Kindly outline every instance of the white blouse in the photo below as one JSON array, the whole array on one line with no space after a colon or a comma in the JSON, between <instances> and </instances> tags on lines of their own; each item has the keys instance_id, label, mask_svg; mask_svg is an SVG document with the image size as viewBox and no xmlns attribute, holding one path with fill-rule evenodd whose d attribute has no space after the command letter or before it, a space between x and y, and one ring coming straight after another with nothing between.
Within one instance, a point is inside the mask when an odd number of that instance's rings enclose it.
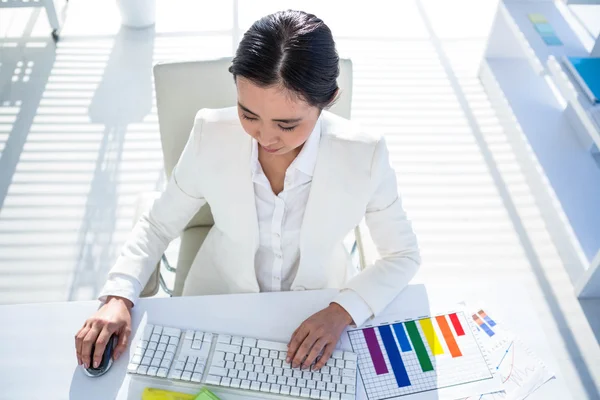
<instances>
[{"instance_id":1,"label":"white blouse","mask_svg":"<svg viewBox=\"0 0 600 400\"><path fill-rule=\"evenodd\" d=\"M312 181L313 173L316 164L321 134L321 121L320 119L298 155L286 171L283 192L275 195L258 159L258 143L253 139L250 166L252 173L259 230L259 246L255 256L255 267L257 279L261 292L289 291L298 269L300 234L303 219ZM140 282L122 274L111 273L100 295L100 300L104 301L108 295L124 297L135 303L143 287ZM350 315L356 325L362 325L373 313L361 296L347 288L336 297L335 302L341 305Z\"/></svg>"}]
</instances>

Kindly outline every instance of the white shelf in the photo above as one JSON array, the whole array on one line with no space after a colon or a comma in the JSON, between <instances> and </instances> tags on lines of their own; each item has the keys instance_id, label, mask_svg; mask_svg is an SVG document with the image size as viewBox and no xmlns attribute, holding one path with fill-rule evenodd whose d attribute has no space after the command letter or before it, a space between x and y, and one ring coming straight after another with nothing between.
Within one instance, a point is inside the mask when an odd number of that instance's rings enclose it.
<instances>
[{"instance_id":1,"label":"white shelf","mask_svg":"<svg viewBox=\"0 0 600 400\"><path fill-rule=\"evenodd\" d=\"M565 112L585 148L590 149L593 143L600 149L600 105L594 105L585 94L573 77L568 69L561 60L551 56L547 63L548 69L553 81L563 97L567 100L569 107Z\"/></svg>"},{"instance_id":2,"label":"white shelf","mask_svg":"<svg viewBox=\"0 0 600 400\"><path fill-rule=\"evenodd\" d=\"M552 193L548 193L547 187L540 183L534 185L537 195L542 197L544 204L553 204L545 208L545 216L551 225L562 227L564 222L561 216L564 212L570 226L565 232L572 231L574 236L563 234L558 240L572 251L587 269L584 276L572 276L577 286L577 293L583 296L600 296L600 282L587 283L600 279L600 224L600 170L588 150L582 146L564 111L564 106L555 95L545 77L535 73L526 59L497 59L487 58L482 63L480 79L494 108L503 116L503 125L511 142L524 154L521 158L524 170L536 182L541 180L535 177L538 163L550 185ZM537 162L528 161L531 156L521 143L524 137L534 154ZM555 208L554 196L560 204L560 209Z\"/></svg>"},{"instance_id":3,"label":"white shelf","mask_svg":"<svg viewBox=\"0 0 600 400\"><path fill-rule=\"evenodd\" d=\"M524 58L537 74L548 73L546 65L550 55L559 58L565 56L575 56L584 57L589 56L589 51L580 40L585 31L584 27L569 13L565 4L550 1L534 2L513 2L508 1L499 3L499 7L490 36L486 52L486 58ZM542 14L553 28L559 39L563 42L563 46L547 46L528 17L529 14Z\"/></svg>"}]
</instances>

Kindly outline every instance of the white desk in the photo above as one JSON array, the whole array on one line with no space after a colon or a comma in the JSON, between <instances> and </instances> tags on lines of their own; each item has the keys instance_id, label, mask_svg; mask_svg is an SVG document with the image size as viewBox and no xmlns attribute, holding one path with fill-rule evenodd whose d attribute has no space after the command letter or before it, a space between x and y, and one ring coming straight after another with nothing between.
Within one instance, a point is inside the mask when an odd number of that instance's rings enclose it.
<instances>
[{"instance_id":1,"label":"white desk","mask_svg":"<svg viewBox=\"0 0 600 400\"><path fill-rule=\"evenodd\" d=\"M0 399L100 399L139 399L144 385L126 374L126 367L130 352L126 352L105 376L98 378L88 378L77 365L74 346L74 334L97 307L98 302L62 303L0 306L0 320L2 324L0 331ZM335 290L161 299L144 299L133 309L133 333L147 321L185 328L193 328L286 341L295 328L307 317L325 306L336 294ZM410 296L419 298L418 310L427 313L429 308L443 310L462 300L484 300L486 305L495 312L497 318L514 327L514 331L537 353L556 374L558 378L550 382L532 396L531 400L550 399L571 399L547 344L536 318L528 307L529 302L522 289L503 286L505 293L510 293L510 298L506 299L493 289L484 287L472 288L438 287L411 285L389 306L388 312L398 312L408 307L414 310L415 306L403 301ZM240 398L221 394L223 399Z\"/></svg>"}]
</instances>

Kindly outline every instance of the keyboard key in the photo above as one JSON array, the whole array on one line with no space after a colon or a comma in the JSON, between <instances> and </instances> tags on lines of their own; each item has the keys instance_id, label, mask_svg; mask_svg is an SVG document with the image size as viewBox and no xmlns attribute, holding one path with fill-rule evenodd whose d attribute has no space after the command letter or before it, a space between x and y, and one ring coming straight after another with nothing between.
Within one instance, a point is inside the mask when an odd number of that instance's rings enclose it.
<instances>
[{"instance_id":1,"label":"keyboard key","mask_svg":"<svg viewBox=\"0 0 600 400\"><path fill-rule=\"evenodd\" d=\"M287 378L284 376L278 376L277 379L277 383L280 385L286 385L287 383Z\"/></svg>"},{"instance_id":2,"label":"keyboard key","mask_svg":"<svg viewBox=\"0 0 600 400\"><path fill-rule=\"evenodd\" d=\"M318 390L312 389L310 392L310 398L313 399L320 399L320 391Z\"/></svg>"},{"instance_id":3,"label":"keyboard key","mask_svg":"<svg viewBox=\"0 0 600 400\"><path fill-rule=\"evenodd\" d=\"M356 370L352 369L343 369L341 375L343 377L355 377L356 375Z\"/></svg>"},{"instance_id":4,"label":"keyboard key","mask_svg":"<svg viewBox=\"0 0 600 400\"><path fill-rule=\"evenodd\" d=\"M244 361L244 355L240 354L236 354L234 360L237 363L243 363Z\"/></svg>"},{"instance_id":5,"label":"keyboard key","mask_svg":"<svg viewBox=\"0 0 600 400\"><path fill-rule=\"evenodd\" d=\"M322 376L321 380L325 382L332 382L332 376L328 374L322 374Z\"/></svg>"},{"instance_id":6,"label":"keyboard key","mask_svg":"<svg viewBox=\"0 0 600 400\"><path fill-rule=\"evenodd\" d=\"M138 346L135 350L134 355L136 355L143 356L145 352L145 349Z\"/></svg>"},{"instance_id":7,"label":"keyboard key","mask_svg":"<svg viewBox=\"0 0 600 400\"><path fill-rule=\"evenodd\" d=\"M263 365L268 366L272 366L273 364L273 360L270 358L265 358L263 361Z\"/></svg>"},{"instance_id":8,"label":"keyboard key","mask_svg":"<svg viewBox=\"0 0 600 400\"><path fill-rule=\"evenodd\" d=\"M154 357L158 357L156 358L162 359L164 355L164 351L161 351L157 349L156 353L155 353Z\"/></svg>"},{"instance_id":9,"label":"keyboard key","mask_svg":"<svg viewBox=\"0 0 600 400\"><path fill-rule=\"evenodd\" d=\"M192 372L190 371L185 371L182 373L181 380L187 381L189 381L191 380Z\"/></svg>"},{"instance_id":10,"label":"keyboard key","mask_svg":"<svg viewBox=\"0 0 600 400\"><path fill-rule=\"evenodd\" d=\"M336 360L332 358L331 358L326 362L326 366L333 367L337 366L336 365L335 363L336 361Z\"/></svg>"},{"instance_id":11,"label":"keyboard key","mask_svg":"<svg viewBox=\"0 0 600 400\"><path fill-rule=\"evenodd\" d=\"M267 375L267 382L272 384L276 384L277 382L277 376L268 374L270 375Z\"/></svg>"},{"instance_id":12,"label":"keyboard key","mask_svg":"<svg viewBox=\"0 0 600 400\"><path fill-rule=\"evenodd\" d=\"M231 337L230 335L226 335L220 334L222 335L218 335L217 343L231 344Z\"/></svg>"},{"instance_id":13,"label":"keyboard key","mask_svg":"<svg viewBox=\"0 0 600 400\"><path fill-rule=\"evenodd\" d=\"M356 362L358 358L356 353L350 352L344 352L344 354L343 359L347 361L354 361Z\"/></svg>"},{"instance_id":14,"label":"keyboard key","mask_svg":"<svg viewBox=\"0 0 600 400\"><path fill-rule=\"evenodd\" d=\"M264 373L265 369L264 370L264 366L260 365L255 365L254 370L255 372L260 373Z\"/></svg>"},{"instance_id":15,"label":"keyboard key","mask_svg":"<svg viewBox=\"0 0 600 400\"><path fill-rule=\"evenodd\" d=\"M234 369L229 369L228 372L227 376L231 378L237 378L238 374L238 373L239 372Z\"/></svg>"},{"instance_id":16,"label":"keyboard key","mask_svg":"<svg viewBox=\"0 0 600 400\"><path fill-rule=\"evenodd\" d=\"M209 373L210 375L221 376L227 376L228 374L228 370L224 368L216 367L212 366Z\"/></svg>"},{"instance_id":17,"label":"keyboard key","mask_svg":"<svg viewBox=\"0 0 600 400\"><path fill-rule=\"evenodd\" d=\"M212 365L213 366L219 367L223 368L226 367L226 362L224 360L216 361L213 360Z\"/></svg>"},{"instance_id":18,"label":"keyboard key","mask_svg":"<svg viewBox=\"0 0 600 400\"><path fill-rule=\"evenodd\" d=\"M260 391L265 392L270 392L270 384L268 383L263 383L265 382L261 383Z\"/></svg>"},{"instance_id":19,"label":"keyboard key","mask_svg":"<svg viewBox=\"0 0 600 400\"><path fill-rule=\"evenodd\" d=\"M157 346L157 343L153 342L149 342L148 347L147 345L147 349L154 350L156 350Z\"/></svg>"},{"instance_id":20,"label":"keyboard key","mask_svg":"<svg viewBox=\"0 0 600 400\"><path fill-rule=\"evenodd\" d=\"M259 391L261 386L261 383L257 381L253 381L251 384L251 389L255 391Z\"/></svg>"},{"instance_id":21,"label":"keyboard key","mask_svg":"<svg viewBox=\"0 0 600 400\"><path fill-rule=\"evenodd\" d=\"M162 378L166 378L168 374L168 368L159 368L157 375L157 376Z\"/></svg>"},{"instance_id":22,"label":"keyboard key","mask_svg":"<svg viewBox=\"0 0 600 400\"><path fill-rule=\"evenodd\" d=\"M177 337L170 337L169 344L172 345L177 346L179 343L179 338Z\"/></svg>"},{"instance_id":23,"label":"keyboard key","mask_svg":"<svg viewBox=\"0 0 600 400\"><path fill-rule=\"evenodd\" d=\"M339 376L340 374L340 369L336 367L332 367L330 370L330 374L333 376Z\"/></svg>"},{"instance_id":24,"label":"keyboard key","mask_svg":"<svg viewBox=\"0 0 600 400\"><path fill-rule=\"evenodd\" d=\"M265 349L261 349L260 352L260 357L264 358L268 358L269 356L269 350Z\"/></svg>"},{"instance_id":25,"label":"keyboard key","mask_svg":"<svg viewBox=\"0 0 600 400\"><path fill-rule=\"evenodd\" d=\"M317 387L317 382L311 379L310 381L306 381L306 387L310 389L316 389Z\"/></svg>"},{"instance_id":26,"label":"keyboard key","mask_svg":"<svg viewBox=\"0 0 600 400\"><path fill-rule=\"evenodd\" d=\"M335 365L336 367L341 369L345 367L345 361L344 361L340 359L336 360L336 365Z\"/></svg>"},{"instance_id":27,"label":"keyboard key","mask_svg":"<svg viewBox=\"0 0 600 400\"><path fill-rule=\"evenodd\" d=\"M133 373L137 373L139 366L138 364L130 363L128 366L128 372Z\"/></svg>"},{"instance_id":28,"label":"keyboard key","mask_svg":"<svg viewBox=\"0 0 600 400\"><path fill-rule=\"evenodd\" d=\"M242 370L238 372L238 378L243 380L248 379L248 371Z\"/></svg>"},{"instance_id":29,"label":"keyboard key","mask_svg":"<svg viewBox=\"0 0 600 400\"><path fill-rule=\"evenodd\" d=\"M156 350L159 351L166 351L167 349L167 344L165 343L160 343L157 347L156 345Z\"/></svg>"},{"instance_id":30,"label":"keyboard key","mask_svg":"<svg viewBox=\"0 0 600 400\"><path fill-rule=\"evenodd\" d=\"M243 379L241 383L240 388L243 389L249 390L251 385L251 382L249 380L245 379Z\"/></svg>"},{"instance_id":31,"label":"keyboard key","mask_svg":"<svg viewBox=\"0 0 600 400\"><path fill-rule=\"evenodd\" d=\"M337 384L336 387L336 392L341 393L345 393L346 391L346 386L343 384Z\"/></svg>"},{"instance_id":32,"label":"keyboard key","mask_svg":"<svg viewBox=\"0 0 600 400\"><path fill-rule=\"evenodd\" d=\"M241 349L241 347L240 346L230 345L231 344L218 343L216 347L216 351L221 351L229 353L239 354Z\"/></svg>"},{"instance_id":33,"label":"keyboard key","mask_svg":"<svg viewBox=\"0 0 600 400\"><path fill-rule=\"evenodd\" d=\"M325 374L329 374L330 372L330 367L328 366L323 366L320 371L320 373Z\"/></svg>"},{"instance_id":34,"label":"keyboard key","mask_svg":"<svg viewBox=\"0 0 600 400\"><path fill-rule=\"evenodd\" d=\"M302 379L308 380L312 379L312 373L307 371L303 371L302 375Z\"/></svg>"},{"instance_id":35,"label":"keyboard key","mask_svg":"<svg viewBox=\"0 0 600 400\"><path fill-rule=\"evenodd\" d=\"M278 376L283 376L283 369L281 368L274 368L274 374Z\"/></svg>"},{"instance_id":36,"label":"keyboard key","mask_svg":"<svg viewBox=\"0 0 600 400\"><path fill-rule=\"evenodd\" d=\"M139 348L145 350L147 347L149 343L147 340L143 340L139 342L138 347Z\"/></svg>"},{"instance_id":37,"label":"keyboard key","mask_svg":"<svg viewBox=\"0 0 600 400\"><path fill-rule=\"evenodd\" d=\"M231 344L234 345L242 346L243 344L243 338L238 336L235 336L231 338Z\"/></svg>"},{"instance_id":38,"label":"keyboard key","mask_svg":"<svg viewBox=\"0 0 600 400\"><path fill-rule=\"evenodd\" d=\"M140 364L145 366L149 366L152 360L150 357L143 357L143 358Z\"/></svg>"},{"instance_id":39,"label":"keyboard key","mask_svg":"<svg viewBox=\"0 0 600 400\"><path fill-rule=\"evenodd\" d=\"M166 351L174 353L176 352L177 348L176 346L170 344L169 346L168 344Z\"/></svg>"},{"instance_id":40,"label":"keyboard key","mask_svg":"<svg viewBox=\"0 0 600 400\"><path fill-rule=\"evenodd\" d=\"M192 330L187 330L185 334L185 339L193 340L194 338L194 331Z\"/></svg>"},{"instance_id":41,"label":"keyboard key","mask_svg":"<svg viewBox=\"0 0 600 400\"><path fill-rule=\"evenodd\" d=\"M196 350L200 350L202 346L202 341L197 339L195 339L192 344L191 347L191 348Z\"/></svg>"},{"instance_id":42,"label":"keyboard key","mask_svg":"<svg viewBox=\"0 0 600 400\"><path fill-rule=\"evenodd\" d=\"M300 388L292 386L290 391L290 395L293 396L300 396Z\"/></svg>"},{"instance_id":43,"label":"keyboard key","mask_svg":"<svg viewBox=\"0 0 600 400\"><path fill-rule=\"evenodd\" d=\"M251 350L250 354L255 357L260 355L260 349L256 348L251 348Z\"/></svg>"},{"instance_id":44,"label":"keyboard key","mask_svg":"<svg viewBox=\"0 0 600 400\"><path fill-rule=\"evenodd\" d=\"M165 327L164 329L163 327L162 335L179 337L181 334L181 330L177 328L173 328Z\"/></svg>"},{"instance_id":45,"label":"keyboard key","mask_svg":"<svg viewBox=\"0 0 600 400\"><path fill-rule=\"evenodd\" d=\"M153 367L158 367L156 368L160 367L160 363L161 361L160 359L155 357L154 359L153 357L151 364L149 364Z\"/></svg>"},{"instance_id":46,"label":"keyboard key","mask_svg":"<svg viewBox=\"0 0 600 400\"><path fill-rule=\"evenodd\" d=\"M341 394L341 400L355 400L355 396L348 394Z\"/></svg>"},{"instance_id":47,"label":"keyboard key","mask_svg":"<svg viewBox=\"0 0 600 400\"><path fill-rule=\"evenodd\" d=\"M151 337L153 333L154 326L151 324L147 324L144 329L144 333L143 337L144 341L148 341Z\"/></svg>"},{"instance_id":48,"label":"keyboard key","mask_svg":"<svg viewBox=\"0 0 600 400\"><path fill-rule=\"evenodd\" d=\"M207 384L218 385L219 385L221 381L221 376L209 375L206 382Z\"/></svg>"},{"instance_id":49,"label":"keyboard key","mask_svg":"<svg viewBox=\"0 0 600 400\"><path fill-rule=\"evenodd\" d=\"M172 352L165 352L165 354L163 358L165 360L167 360L172 361L174 358L174 353Z\"/></svg>"},{"instance_id":50,"label":"keyboard key","mask_svg":"<svg viewBox=\"0 0 600 400\"><path fill-rule=\"evenodd\" d=\"M332 393L331 394L331 400L339 400L341 399L341 395L338 393L334 393L336 392Z\"/></svg>"},{"instance_id":51,"label":"keyboard key","mask_svg":"<svg viewBox=\"0 0 600 400\"><path fill-rule=\"evenodd\" d=\"M332 355L331 357L335 359L343 359L343 351L337 350L335 350Z\"/></svg>"},{"instance_id":52,"label":"keyboard key","mask_svg":"<svg viewBox=\"0 0 600 400\"><path fill-rule=\"evenodd\" d=\"M349 385L354 385L356 381L355 382L355 377L342 377L342 384Z\"/></svg>"},{"instance_id":53,"label":"keyboard key","mask_svg":"<svg viewBox=\"0 0 600 400\"><path fill-rule=\"evenodd\" d=\"M201 377L202 377L201 373L193 373L192 376L191 381L193 382L200 383L201 381Z\"/></svg>"},{"instance_id":54,"label":"keyboard key","mask_svg":"<svg viewBox=\"0 0 600 400\"><path fill-rule=\"evenodd\" d=\"M131 361L131 363L136 364L140 364L143 358L139 355L134 355L134 356Z\"/></svg>"},{"instance_id":55,"label":"keyboard key","mask_svg":"<svg viewBox=\"0 0 600 400\"><path fill-rule=\"evenodd\" d=\"M199 373L202 374L204 370L205 367L204 364L196 364L194 370L195 373Z\"/></svg>"},{"instance_id":56,"label":"keyboard key","mask_svg":"<svg viewBox=\"0 0 600 400\"><path fill-rule=\"evenodd\" d=\"M141 375L146 375L148 370L148 366L146 365L140 365L138 368L137 373Z\"/></svg>"},{"instance_id":57,"label":"keyboard key","mask_svg":"<svg viewBox=\"0 0 600 400\"><path fill-rule=\"evenodd\" d=\"M252 338L244 338L243 342L243 346L247 346L252 348L257 346L257 340Z\"/></svg>"},{"instance_id":58,"label":"keyboard key","mask_svg":"<svg viewBox=\"0 0 600 400\"><path fill-rule=\"evenodd\" d=\"M212 342L213 338L213 334L211 333L205 333L203 338L203 342Z\"/></svg>"},{"instance_id":59,"label":"keyboard key","mask_svg":"<svg viewBox=\"0 0 600 400\"><path fill-rule=\"evenodd\" d=\"M181 378L182 372L181 370L173 369L172 369L169 374L169 379L174 379L178 380Z\"/></svg>"},{"instance_id":60,"label":"keyboard key","mask_svg":"<svg viewBox=\"0 0 600 400\"><path fill-rule=\"evenodd\" d=\"M327 385L326 390L331 392L335 392L336 386L336 384L334 383L328 382Z\"/></svg>"},{"instance_id":61,"label":"keyboard key","mask_svg":"<svg viewBox=\"0 0 600 400\"><path fill-rule=\"evenodd\" d=\"M195 364L190 362L187 362L185 365L184 371L193 371L194 369Z\"/></svg>"},{"instance_id":62,"label":"keyboard key","mask_svg":"<svg viewBox=\"0 0 600 400\"><path fill-rule=\"evenodd\" d=\"M341 378L340 376L332 376L332 382L336 384L340 384L342 379Z\"/></svg>"},{"instance_id":63,"label":"keyboard key","mask_svg":"<svg viewBox=\"0 0 600 400\"><path fill-rule=\"evenodd\" d=\"M252 381L256 381L258 378L258 373L256 372L249 372L248 375L248 379Z\"/></svg>"},{"instance_id":64,"label":"keyboard key","mask_svg":"<svg viewBox=\"0 0 600 400\"><path fill-rule=\"evenodd\" d=\"M160 339L160 335L158 334L153 334L150 339L149 341L151 342L155 342L158 343Z\"/></svg>"},{"instance_id":65,"label":"keyboard key","mask_svg":"<svg viewBox=\"0 0 600 400\"><path fill-rule=\"evenodd\" d=\"M281 386L278 384L271 384L270 392L272 393L279 394L280 392Z\"/></svg>"},{"instance_id":66,"label":"keyboard key","mask_svg":"<svg viewBox=\"0 0 600 400\"><path fill-rule=\"evenodd\" d=\"M273 361L273 365L274 367L278 367L281 368L283 364L282 361L282 360L277 359Z\"/></svg>"},{"instance_id":67,"label":"keyboard key","mask_svg":"<svg viewBox=\"0 0 600 400\"><path fill-rule=\"evenodd\" d=\"M250 355L251 348L246 346L243 346L241 352L241 354L246 355Z\"/></svg>"},{"instance_id":68,"label":"keyboard key","mask_svg":"<svg viewBox=\"0 0 600 400\"><path fill-rule=\"evenodd\" d=\"M229 387L231 384L231 378L227 377L222 377L220 385L222 386Z\"/></svg>"},{"instance_id":69,"label":"keyboard key","mask_svg":"<svg viewBox=\"0 0 600 400\"><path fill-rule=\"evenodd\" d=\"M198 331L196 331L193 338L188 338L194 340L198 340L202 341L203 340L204 332ZM187 336L186 339L188 339Z\"/></svg>"},{"instance_id":70,"label":"keyboard key","mask_svg":"<svg viewBox=\"0 0 600 400\"><path fill-rule=\"evenodd\" d=\"M235 388L239 388L241 384L241 380L236 378L234 379L232 379L231 382L230 387Z\"/></svg>"},{"instance_id":71,"label":"keyboard key","mask_svg":"<svg viewBox=\"0 0 600 400\"><path fill-rule=\"evenodd\" d=\"M244 369L245 371L252 372L254 371L254 365L250 363L251 364L245 364Z\"/></svg>"},{"instance_id":72,"label":"keyboard key","mask_svg":"<svg viewBox=\"0 0 600 400\"><path fill-rule=\"evenodd\" d=\"M291 387L286 385L281 385L280 390L280 394L287 395L291 394L290 393Z\"/></svg>"},{"instance_id":73,"label":"keyboard key","mask_svg":"<svg viewBox=\"0 0 600 400\"><path fill-rule=\"evenodd\" d=\"M229 369L233 369L235 367L235 363L232 361L227 361L226 364L225 368Z\"/></svg>"},{"instance_id":74,"label":"keyboard key","mask_svg":"<svg viewBox=\"0 0 600 400\"><path fill-rule=\"evenodd\" d=\"M301 388L300 393L300 397L306 398L310 398L310 389L305 388Z\"/></svg>"},{"instance_id":75,"label":"keyboard key","mask_svg":"<svg viewBox=\"0 0 600 400\"><path fill-rule=\"evenodd\" d=\"M242 362L236 362L234 368L239 371L243 371L244 369L244 363Z\"/></svg>"},{"instance_id":76,"label":"keyboard key","mask_svg":"<svg viewBox=\"0 0 600 400\"><path fill-rule=\"evenodd\" d=\"M287 351L280 351L279 354L279 360L284 361L286 360L287 356Z\"/></svg>"},{"instance_id":77,"label":"keyboard key","mask_svg":"<svg viewBox=\"0 0 600 400\"><path fill-rule=\"evenodd\" d=\"M330 393L327 391L321 391L320 393L320 397L318 397L322 400L330 400Z\"/></svg>"},{"instance_id":78,"label":"keyboard key","mask_svg":"<svg viewBox=\"0 0 600 400\"><path fill-rule=\"evenodd\" d=\"M233 353L226 353L225 358L226 361L233 361L235 356Z\"/></svg>"},{"instance_id":79,"label":"keyboard key","mask_svg":"<svg viewBox=\"0 0 600 400\"><path fill-rule=\"evenodd\" d=\"M297 386L303 388L307 387L306 386L307 382L305 379L298 379L297 382Z\"/></svg>"},{"instance_id":80,"label":"keyboard key","mask_svg":"<svg viewBox=\"0 0 600 400\"><path fill-rule=\"evenodd\" d=\"M351 385L346 385L346 393L353 394L355 394L355 386Z\"/></svg>"},{"instance_id":81,"label":"keyboard key","mask_svg":"<svg viewBox=\"0 0 600 400\"><path fill-rule=\"evenodd\" d=\"M270 366L265 366L264 372L267 374L274 374L274 368Z\"/></svg>"},{"instance_id":82,"label":"keyboard key","mask_svg":"<svg viewBox=\"0 0 600 400\"><path fill-rule=\"evenodd\" d=\"M302 371L301 371L298 369L294 369L293 372L293 377L296 378L302 378Z\"/></svg>"},{"instance_id":83,"label":"keyboard key","mask_svg":"<svg viewBox=\"0 0 600 400\"><path fill-rule=\"evenodd\" d=\"M287 352L288 348L287 349L287 344L284 343L274 342L263 340L258 340L257 342L257 346L258 348L270 350L285 351Z\"/></svg>"},{"instance_id":84,"label":"keyboard key","mask_svg":"<svg viewBox=\"0 0 600 400\"><path fill-rule=\"evenodd\" d=\"M260 382L267 382L267 375L264 373L259 373L257 379Z\"/></svg>"},{"instance_id":85,"label":"keyboard key","mask_svg":"<svg viewBox=\"0 0 600 400\"><path fill-rule=\"evenodd\" d=\"M168 344L169 340L169 336L167 336L163 335L162 337L161 335L161 339L160 337L159 343L163 343Z\"/></svg>"},{"instance_id":86,"label":"keyboard key","mask_svg":"<svg viewBox=\"0 0 600 400\"><path fill-rule=\"evenodd\" d=\"M185 366L185 363L181 361L178 361L174 363L174 369L183 370L184 370Z\"/></svg>"}]
</instances>

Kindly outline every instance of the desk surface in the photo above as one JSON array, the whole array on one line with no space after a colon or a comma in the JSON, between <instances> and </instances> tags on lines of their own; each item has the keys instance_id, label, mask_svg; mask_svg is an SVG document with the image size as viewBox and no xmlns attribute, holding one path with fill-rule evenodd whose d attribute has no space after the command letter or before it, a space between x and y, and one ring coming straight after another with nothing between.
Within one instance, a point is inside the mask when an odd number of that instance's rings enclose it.
<instances>
[{"instance_id":1,"label":"desk surface","mask_svg":"<svg viewBox=\"0 0 600 400\"><path fill-rule=\"evenodd\" d=\"M77 365L74 347L74 334L98 306L98 302L79 302L0 306L0 389L0 399L139 399L143 385L125 373L129 352L125 353L102 378L88 378ZM332 290L157 299L142 299L134 309L132 328L137 339L137 328L149 322L186 328L251 336L287 342L290 335L305 318L327 305L338 291ZM531 396L532 400L553 398L570 399L566 386L560 378L560 372L537 320L529 309L527 296L522 289L503 286L502 292L489 288L445 288L411 284L390 306L386 312L398 312L406 308L407 299L419 298L418 310L444 310L463 300L482 301L538 354L557 377ZM223 396L224 399L240 398ZM416 310L412 304L409 309Z\"/></svg>"}]
</instances>

